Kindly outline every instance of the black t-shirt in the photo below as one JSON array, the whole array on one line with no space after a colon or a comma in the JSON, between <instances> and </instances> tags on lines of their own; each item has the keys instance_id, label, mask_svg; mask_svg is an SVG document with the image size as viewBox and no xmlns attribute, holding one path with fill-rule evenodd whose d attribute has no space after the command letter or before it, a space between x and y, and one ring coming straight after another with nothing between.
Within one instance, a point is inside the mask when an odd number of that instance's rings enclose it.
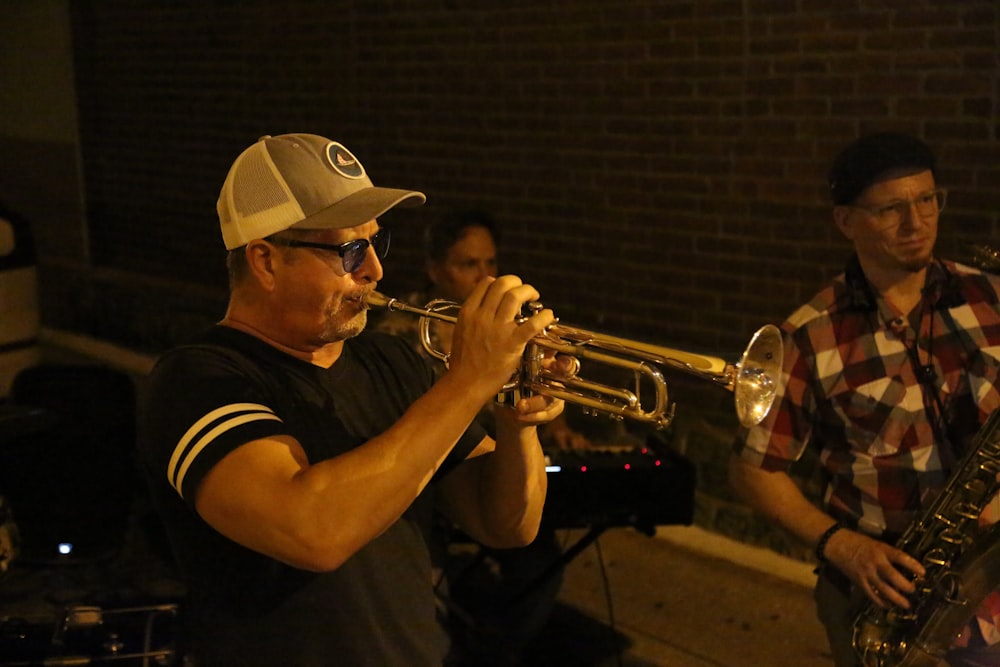
<instances>
[{"instance_id":1,"label":"black t-shirt","mask_svg":"<svg viewBox=\"0 0 1000 667\"><path fill-rule=\"evenodd\" d=\"M252 336L224 327L214 327L199 342L165 353L154 369L145 402L141 449L154 500L162 515L181 571L190 590L185 607L188 637L199 665L440 665L447 650L447 638L435 614L427 536L432 524L433 484L412 504L403 517L333 572L315 573L293 568L228 540L201 520L192 507L197 486L213 465L242 444L264 437L287 433L300 442L311 463L330 458L358 446L387 429L433 383L433 373L403 340L381 333L367 333L346 341L342 355L330 369L323 369L286 355ZM485 435L473 425L454 449L447 464L456 465Z\"/></svg>"}]
</instances>

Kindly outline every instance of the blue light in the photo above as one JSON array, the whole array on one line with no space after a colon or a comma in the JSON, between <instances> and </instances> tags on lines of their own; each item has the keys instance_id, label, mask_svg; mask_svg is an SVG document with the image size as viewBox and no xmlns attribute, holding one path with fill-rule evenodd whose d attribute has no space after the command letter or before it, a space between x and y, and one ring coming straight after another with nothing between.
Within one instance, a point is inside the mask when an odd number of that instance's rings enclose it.
<instances>
[{"instance_id":1,"label":"blue light","mask_svg":"<svg viewBox=\"0 0 1000 667\"><path fill-rule=\"evenodd\" d=\"M73 550L73 544L64 542L63 543L59 543L57 547L58 551L61 555L69 555Z\"/></svg>"}]
</instances>

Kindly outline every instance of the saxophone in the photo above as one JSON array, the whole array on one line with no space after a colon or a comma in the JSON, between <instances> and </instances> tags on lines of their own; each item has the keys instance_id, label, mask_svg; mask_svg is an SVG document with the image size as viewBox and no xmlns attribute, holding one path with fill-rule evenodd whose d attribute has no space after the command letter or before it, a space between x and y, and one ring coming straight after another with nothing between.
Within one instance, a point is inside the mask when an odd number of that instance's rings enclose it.
<instances>
[{"instance_id":1,"label":"saxophone","mask_svg":"<svg viewBox=\"0 0 1000 667\"><path fill-rule=\"evenodd\" d=\"M869 601L855 621L853 643L864 667L930 667L944 664L943 657L980 602L1000 584L1000 522L982 530L978 526L979 516L1000 487L1000 413L999 408L993 412L977 433L956 471L930 506L905 531L895 546L921 562L926 571L925 576L914 580L916 591L910 598L910 609L892 608L884 609Z\"/></svg>"},{"instance_id":2,"label":"saxophone","mask_svg":"<svg viewBox=\"0 0 1000 667\"><path fill-rule=\"evenodd\" d=\"M968 244L967 248L969 256L968 260L971 265L983 271L996 274L1000 274L1000 250L993 246L982 244Z\"/></svg>"}]
</instances>

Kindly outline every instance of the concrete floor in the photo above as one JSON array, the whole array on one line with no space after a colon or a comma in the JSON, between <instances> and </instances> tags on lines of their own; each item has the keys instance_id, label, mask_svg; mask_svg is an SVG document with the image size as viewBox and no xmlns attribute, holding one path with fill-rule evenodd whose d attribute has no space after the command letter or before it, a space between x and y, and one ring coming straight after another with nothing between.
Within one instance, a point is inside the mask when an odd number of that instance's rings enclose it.
<instances>
[{"instance_id":1,"label":"concrete floor","mask_svg":"<svg viewBox=\"0 0 1000 667\"><path fill-rule=\"evenodd\" d=\"M557 608L545 632L556 635L538 640L547 665L610 667L768 667L773 666L824 667L832 665L824 632L816 619L811 586L814 579L809 566L758 549L713 536L693 527L668 527L652 538L629 528L610 529L568 564ZM566 531L561 537L572 543L583 531ZM532 664L542 664L538 656L529 659Z\"/></svg>"}]
</instances>

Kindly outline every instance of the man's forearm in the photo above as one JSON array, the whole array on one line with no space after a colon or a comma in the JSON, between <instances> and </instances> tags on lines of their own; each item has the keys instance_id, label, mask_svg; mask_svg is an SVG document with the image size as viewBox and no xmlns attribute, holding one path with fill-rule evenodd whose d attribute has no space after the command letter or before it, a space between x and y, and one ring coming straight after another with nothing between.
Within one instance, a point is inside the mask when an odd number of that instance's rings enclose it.
<instances>
[{"instance_id":1,"label":"man's forearm","mask_svg":"<svg viewBox=\"0 0 1000 667\"><path fill-rule=\"evenodd\" d=\"M504 423L504 419L498 419L496 449L489 457L483 457L483 465L480 471L480 485L479 489L484 527L494 541L494 546L518 546L529 543L534 539L540 523L547 489L544 455L538 440L536 428Z\"/></svg>"},{"instance_id":2,"label":"man's forearm","mask_svg":"<svg viewBox=\"0 0 1000 667\"><path fill-rule=\"evenodd\" d=\"M810 546L815 546L822 535L835 520L810 502L787 473L767 471L753 466L734 456L729 461L729 481L734 490L748 505Z\"/></svg>"}]
</instances>

